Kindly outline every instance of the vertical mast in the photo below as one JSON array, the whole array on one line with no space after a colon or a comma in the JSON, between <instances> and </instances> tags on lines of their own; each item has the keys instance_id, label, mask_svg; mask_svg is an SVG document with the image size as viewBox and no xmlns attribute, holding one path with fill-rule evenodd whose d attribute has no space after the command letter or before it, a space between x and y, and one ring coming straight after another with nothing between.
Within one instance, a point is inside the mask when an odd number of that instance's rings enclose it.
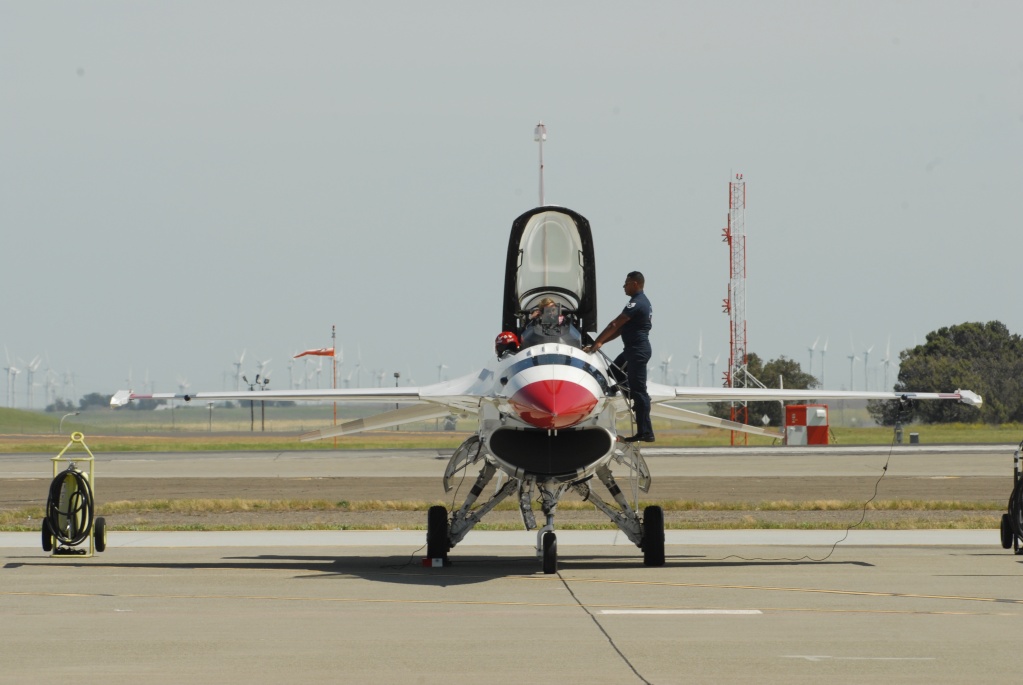
<instances>
[{"instance_id":1,"label":"vertical mast","mask_svg":"<svg viewBox=\"0 0 1023 685\"><path fill-rule=\"evenodd\" d=\"M543 149L543 144L546 139L547 135L546 127L541 120L536 127L534 133L534 141L539 143L539 206L545 206L544 195L544 172Z\"/></svg>"},{"instance_id":2,"label":"vertical mast","mask_svg":"<svg viewBox=\"0 0 1023 685\"><path fill-rule=\"evenodd\" d=\"M729 208L726 227L723 232L724 240L729 245L730 261L728 295L724 303L724 309L730 319L730 346L729 365L725 380L727 387L738 388L748 387L748 377L745 303L746 299L746 236L744 223L745 203L745 184L742 174L736 174L735 180L729 183ZM734 402L731 408L731 420L748 424L748 407L746 402ZM731 435L731 444L736 445L737 435L734 430ZM745 445L748 439L744 432L741 439Z\"/></svg>"},{"instance_id":3,"label":"vertical mast","mask_svg":"<svg viewBox=\"0 0 1023 685\"><path fill-rule=\"evenodd\" d=\"M333 380L332 384L332 388L336 390L337 386L337 358L336 335L336 325L332 325L332 343L331 347L332 365L332 376ZM333 404L333 424L336 429L337 423L337 404L336 400ZM337 448L337 437L335 434L334 441L334 447Z\"/></svg>"}]
</instances>

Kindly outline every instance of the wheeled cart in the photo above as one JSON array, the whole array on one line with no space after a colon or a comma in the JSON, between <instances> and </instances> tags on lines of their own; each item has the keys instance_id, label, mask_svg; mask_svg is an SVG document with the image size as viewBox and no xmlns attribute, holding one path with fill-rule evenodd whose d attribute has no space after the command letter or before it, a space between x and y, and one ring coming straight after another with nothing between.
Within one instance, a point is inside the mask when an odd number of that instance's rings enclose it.
<instances>
[{"instance_id":1,"label":"wheeled cart","mask_svg":"<svg viewBox=\"0 0 1023 685\"><path fill-rule=\"evenodd\" d=\"M1020 461L1023 448L1023 441L1014 452L1013 463L1013 478L1014 486L1008 502L1008 512L1002 515L1000 528L1001 538L1001 543L1004 549L1012 548L1016 554L1022 554L1020 545L1023 540L1023 482L1021 478Z\"/></svg>"},{"instance_id":2,"label":"wheeled cart","mask_svg":"<svg viewBox=\"0 0 1023 685\"><path fill-rule=\"evenodd\" d=\"M42 549L54 556L72 555L91 556L96 552L103 552L106 547L106 523L104 518L94 518L95 505L94 492L94 455L85 443L82 432L75 432L66 446L52 460L53 474L41 527ZM84 450L85 454L68 454L72 448ZM83 464L87 467L83 469L78 464Z\"/></svg>"}]
</instances>

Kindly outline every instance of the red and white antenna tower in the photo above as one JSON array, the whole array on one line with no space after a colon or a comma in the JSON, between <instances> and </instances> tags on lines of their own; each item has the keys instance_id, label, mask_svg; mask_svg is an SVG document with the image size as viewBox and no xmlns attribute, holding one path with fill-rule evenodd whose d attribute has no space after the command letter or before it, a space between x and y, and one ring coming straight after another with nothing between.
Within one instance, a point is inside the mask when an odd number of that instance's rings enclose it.
<instances>
[{"instance_id":1,"label":"red and white antenna tower","mask_svg":"<svg viewBox=\"0 0 1023 685\"><path fill-rule=\"evenodd\" d=\"M729 245L730 261L728 295L723 304L724 311L730 317L730 346L729 365L725 375L725 387L748 388L749 377L747 361L747 329L745 309L746 293L746 236L744 222L746 195L744 178L740 172L729 185L729 208L726 227L723 231L723 240ZM732 402L730 417L734 421L748 424L748 409L747 402ZM737 431L731 431L731 444L736 445ZM742 443L747 445L747 433L742 433Z\"/></svg>"}]
</instances>

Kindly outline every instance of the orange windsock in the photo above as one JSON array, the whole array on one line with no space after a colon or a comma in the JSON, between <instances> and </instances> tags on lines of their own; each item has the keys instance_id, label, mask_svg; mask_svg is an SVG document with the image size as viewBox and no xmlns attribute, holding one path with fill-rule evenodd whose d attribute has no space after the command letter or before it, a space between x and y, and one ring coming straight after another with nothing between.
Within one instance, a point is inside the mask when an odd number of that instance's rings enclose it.
<instances>
[{"instance_id":1,"label":"orange windsock","mask_svg":"<svg viewBox=\"0 0 1023 685\"><path fill-rule=\"evenodd\" d=\"M305 356L325 356L334 357L334 348L321 348L317 349L310 349L293 356L297 358Z\"/></svg>"}]
</instances>

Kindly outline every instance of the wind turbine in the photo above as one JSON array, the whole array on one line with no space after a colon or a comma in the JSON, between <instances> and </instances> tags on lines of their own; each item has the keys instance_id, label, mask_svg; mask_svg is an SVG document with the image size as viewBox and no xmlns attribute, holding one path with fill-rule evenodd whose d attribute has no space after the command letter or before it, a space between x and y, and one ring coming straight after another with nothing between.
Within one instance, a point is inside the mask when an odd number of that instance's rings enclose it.
<instances>
[{"instance_id":1,"label":"wind turbine","mask_svg":"<svg viewBox=\"0 0 1023 685\"><path fill-rule=\"evenodd\" d=\"M702 329L699 334L698 353L692 357L696 360L697 365L696 374L696 386L702 386L701 374L702 356Z\"/></svg>"},{"instance_id":2,"label":"wind turbine","mask_svg":"<svg viewBox=\"0 0 1023 685\"><path fill-rule=\"evenodd\" d=\"M720 354L718 354L713 362L709 363L710 370L712 378L712 383L714 383L716 377L715 373L716 367L720 359Z\"/></svg>"},{"instance_id":3,"label":"wind turbine","mask_svg":"<svg viewBox=\"0 0 1023 685\"><path fill-rule=\"evenodd\" d=\"M851 339L851 354L846 357L850 360L850 384L849 389L850 391L854 390L853 374L854 366L855 361L859 360L860 358L856 356L854 350L853 345Z\"/></svg>"},{"instance_id":4,"label":"wind turbine","mask_svg":"<svg viewBox=\"0 0 1023 685\"><path fill-rule=\"evenodd\" d=\"M437 367L438 371L438 382L441 382L442 378L441 378L443 370L449 368L447 365L441 362L442 363L439 363Z\"/></svg>"},{"instance_id":5,"label":"wind turbine","mask_svg":"<svg viewBox=\"0 0 1023 685\"><path fill-rule=\"evenodd\" d=\"M51 368L47 368L44 378L44 386L46 393L46 407L54 404L57 398L57 382L60 376Z\"/></svg>"},{"instance_id":6,"label":"wind turbine","mask_svg":"<svg viewBox=\"0 0 1023 685\"><path fill-rule=\"evenodd\" d=\"M826 338L824 345L820 352L821 358L821 370L820 383L821 387L827 387L825 383L825 356L830 338Z\"/></svg>"},{"instance_id":7,"label":"wind turbine","mask_svg":"<svg viewBox=\"0 0 1023 685\"><path fill-rule=\"evenodd\" d=\"M662 372L662 382L666 384L668 383L668 375L670 367L670 363L673 355L669 354L668 356L663 358L660 364Z\"/></svg>"},{"instance_id":8,"label":"wind turbine","mask_svg":"<svg viewBox=\"0 0 1023 685\"><path fill-rule=\"evenodd\" d=\"M889 368L891 363L890 354L890 337L889 335L886 347L885 357L881 361L884 368L884 387L881 389L886 391L889 387Z\"/></svg>"},{"instance_id":9,"label":"wind turbine","mask_svg":"<svg viewBox=\"0 0 1023 685\"><path fill-rule=\"evenodd\" d=\"M864 390L869 391L869 356L874 346L872 345L864 351L864 355L863 359L864 363L864 367L865 381Z\"/></svg>"},{"instance_id":10,"label":"wind turbine","mask_svg":"<svg viewBox=\"0 0 1023 685\"><path fill-rule=\"evenodd\" d=\"M819 335L808 349L809 355L809 363L808 367L807 374L812 376L812 369L814 353L816 348L819 341Z\"/></svg>"},{"instance_id":11,"label":"wind turbine","mask_svg":"<svg viewBox=\"0 0 1023 685\"><path fill-rule=\"evenodd\" d=\"M30 410L34 405L34 376L35 372L39 367L42 361L43 360L37 355L26 365L27 375L27 384L28 388L27 401L27 406Z\"/></svg>"},{"instance_id":12,"label":"wind turbine","mask_svg":"<svg viewBox=\"0 0 1023 685\"><path fill-rule=\"evenodd\" d=\"M63 374L62 381L62 392L64 399L72 401L76 400L75 385L75 375L68 370ZM68 387L70 387L70 394L68 391Z\"/></svg>"},{"instance_id":13,"label":"wind turbine","mask_svg":"<svg viewBox=\"0 0 1023 685\"><path fill-rule=\"evenodd\" d=\"M287 365L289 373L289 389L296 389L296 386L294 382L294 374L293 369L295 358L298 353L296 349L290 356L289 354Z\"/></svg>"},{"instance_id":14,"label":"wind turbine","mask_svg":"<svg viewBox=\"0 0 1023 685\"><path fill-rule=\"evenodd\" d=\"M257 375L261 375L265 378L267 376L266 369L267 365L270 363L271 359L269 358L266 360L257 362L257 365L259 368Z\"/></svg>"},{"instance_id":15,"label":"wind turbine","mask_svg":"<svg viewBox=\"0 0 1023 685\"><path fill-rule=\"evenodd\" d=\"M685 371L681 372L682 381L681 385L686 386L688 383L688 376L691 365L691 363L688 363Z\"/></svg>"},{"instance_id":16,"label":"wind turbine","mask_svg":"<svg viewBox=\"0 0 1023 685\"><path fill-rule=\"evenodd\" d=\"M232 363L235 367L236 391L241 391L241 381L242 373L241 369L244 358L247 350L243 348L243 351L239 357L237 362Z\"/></svg>"},{"instance_id":17,"label":"wind turbine","mask_svg":"<svg viewBox=\"0 0 1023 685\"><path fill-rule=\"evenodd\" d=\"M11 363L9 352L5 345L5 354L7 361L7 366L5 367L8 377L8 407L13 408L15 405L15 382L16 376L22 371Z\"/></svg>"}]
</instances>

